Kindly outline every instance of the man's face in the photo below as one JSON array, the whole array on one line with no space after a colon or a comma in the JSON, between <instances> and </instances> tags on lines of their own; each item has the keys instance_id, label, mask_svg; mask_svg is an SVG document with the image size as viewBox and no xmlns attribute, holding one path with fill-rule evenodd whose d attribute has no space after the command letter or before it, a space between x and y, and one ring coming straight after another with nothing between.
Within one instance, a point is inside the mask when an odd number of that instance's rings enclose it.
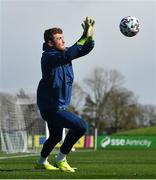
<instances>
[{"instance_id":1,"label":"man's face","mask_svg":"<svg viewBox=\"0 0 156 180\"><path fill-rule=\"evenodd\" d=\"M53 41L53 46L57 49L63 51L65 50L65 43L64 39L63 34L58 34L58 33L52 36L54 37Z\"/></svg>"}]
</instances>

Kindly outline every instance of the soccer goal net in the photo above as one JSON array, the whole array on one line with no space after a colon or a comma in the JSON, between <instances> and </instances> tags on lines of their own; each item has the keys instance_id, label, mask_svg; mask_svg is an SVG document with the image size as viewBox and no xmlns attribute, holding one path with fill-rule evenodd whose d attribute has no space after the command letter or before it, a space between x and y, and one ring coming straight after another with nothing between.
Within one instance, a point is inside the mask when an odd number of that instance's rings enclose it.
<instances>
[{"instance_id":1,"label":"soccer goal net","mask_svg":"<svg viewBox=\"0 0 156 180\"><path fill-rule=\"evenodd\" d=\"M39 135L45 135L45 125L44 121L41 121L40 115L37 108L35 99L30 97L28 98L18 98L17 96L8 94L6 93L0 93L0 150L8 153L25 152L29 152L36 151L39 147L37 143L39 142L36 140Z\"/></svg>"}]
</instances>

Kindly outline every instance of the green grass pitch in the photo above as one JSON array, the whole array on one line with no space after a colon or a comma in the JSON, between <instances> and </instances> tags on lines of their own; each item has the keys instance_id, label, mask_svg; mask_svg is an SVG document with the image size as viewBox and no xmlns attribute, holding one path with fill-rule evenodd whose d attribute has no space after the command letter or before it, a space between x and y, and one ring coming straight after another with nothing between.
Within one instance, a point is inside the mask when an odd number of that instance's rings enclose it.
<instances>
[{"instance_id":1,"label":"green grass pitch","mask_svg":"<svg viewBox=\"0 0 156 180\"><path fill-rule=\"evenodd\" d=\"M52 171L40 170L34 170L33 168L34 164L38 157L37 156L19 157L9 158L14 155L0 154L0 178L3 179L156 179L156 150L152 149L153 150L110 150L88 151L78 151L73 152L68 156L68 160L73 167L77 167L79 169L74 173L67 173L58 171L56 172ZM49 157L49 161L52 162L55 154L54 153ZM3 159L3 156L8 156L9 159Z\"/></svg>"}]
</instances>

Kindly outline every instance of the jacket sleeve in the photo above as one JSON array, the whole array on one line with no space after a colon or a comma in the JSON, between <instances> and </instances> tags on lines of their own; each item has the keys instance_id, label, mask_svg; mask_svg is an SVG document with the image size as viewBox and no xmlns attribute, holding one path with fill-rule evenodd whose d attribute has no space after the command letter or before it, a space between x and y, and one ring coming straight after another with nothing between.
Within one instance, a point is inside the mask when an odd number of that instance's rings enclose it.
<instances>
[{"instance_id":1,"label":"jacket sleeve","mask_svg":"<svg viewBox=\"0 0 156 180\"><path fill-rule=\"evenodd\" d=\"M87 54L93 49L94 45L94 41L90 41L92 42L87 42L83 45L80 45L76 43L72 46L68 48L63 52L58 51L50 52L46 55L48 55L48 59L51 61L51 65L56 66L57 66L61 65L66 64L75 59L85 55Z\"/></svg>"},{"instance_id":2,"label":"jacket sleeve","mask_svg":"<svg viewBox=\"0 0 156 180\"><path fill-rule=\"evenodd\" d=\"M88 54L94 47L94 41L92 40L93 41L86 42L82 47L82 49L80 53L80 57Z\"/></svg>"}]
</instances>

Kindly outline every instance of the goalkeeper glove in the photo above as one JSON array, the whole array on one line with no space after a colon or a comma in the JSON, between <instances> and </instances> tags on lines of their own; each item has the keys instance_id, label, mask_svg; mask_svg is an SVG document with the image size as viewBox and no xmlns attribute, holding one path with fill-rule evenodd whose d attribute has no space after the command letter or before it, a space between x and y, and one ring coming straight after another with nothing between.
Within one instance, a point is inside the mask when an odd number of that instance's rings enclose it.
<instances>
[{"instance_id":1,"label":"goalkeeper glove","mask_svg":"<svg viewBox=\"0 0 156 180\"><path fill-rule=\"evenodd\" d=\"M94 20L88 17L86 17L86 20L82 23L82 27L84 31L83 34L84 36L88 38L92 38L93 40L94 33L93 29L95 22Z\"/></svg>"},{"instance_id":2,"label":"goalkeeper glove","mask_svg":"<svg viewBox=\"0 0 156 180\"><path fill-rule=\"evenodd\" d=\"M94 35L93 29L95 22L94 20L88 17L86 17L86 20L82 23L82 27L84 31L83 32L83 33L82 37L78 40L77 44L82 45L83 45L87 42L91 41L93 39L93 35Z\"/></svg>"}]
</instances>

